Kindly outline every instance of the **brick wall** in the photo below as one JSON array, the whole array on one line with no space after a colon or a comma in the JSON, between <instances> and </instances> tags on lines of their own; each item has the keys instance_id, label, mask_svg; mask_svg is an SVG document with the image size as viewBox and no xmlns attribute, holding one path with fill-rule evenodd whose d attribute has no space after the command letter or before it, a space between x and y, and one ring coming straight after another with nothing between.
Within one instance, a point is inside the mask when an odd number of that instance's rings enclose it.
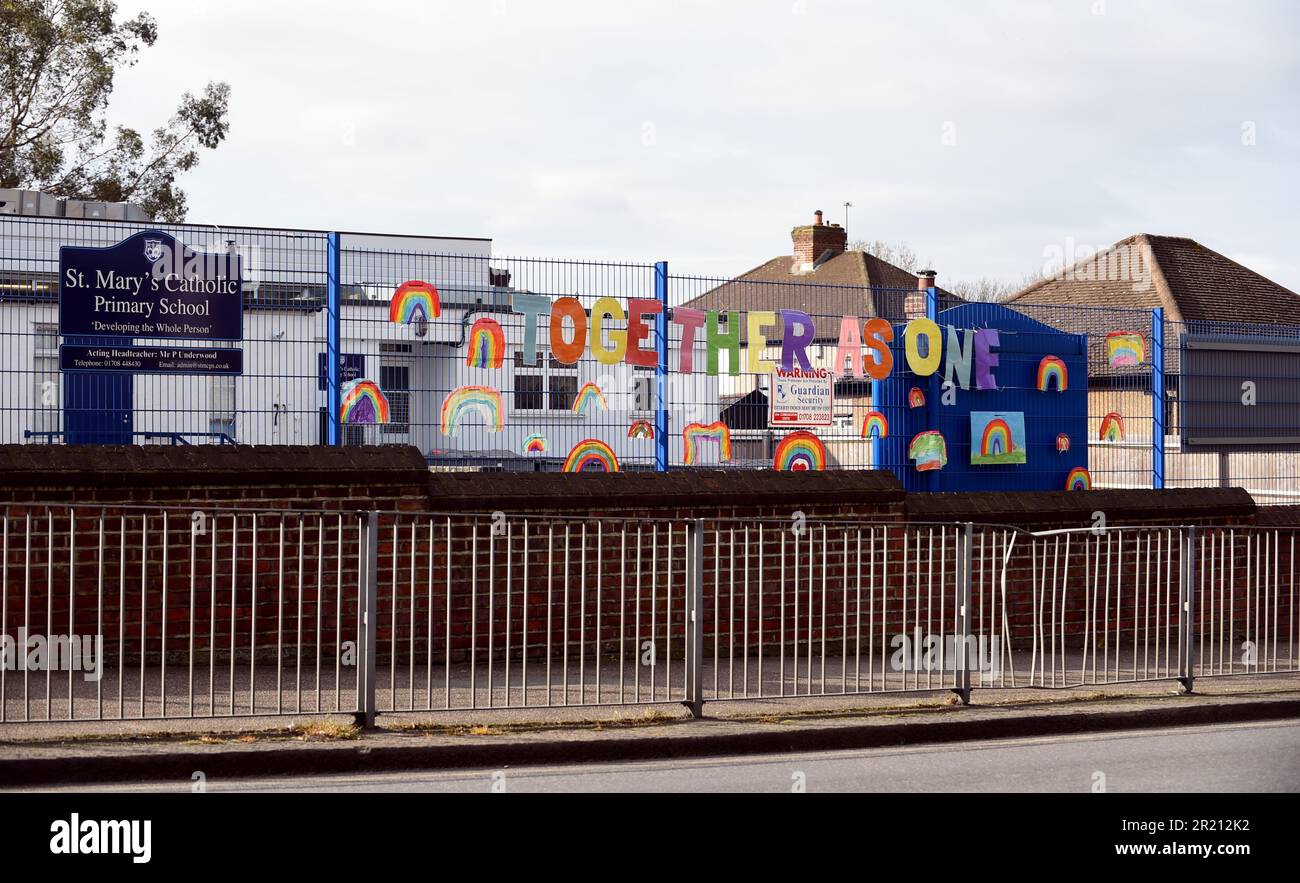
<instances>
[{"instance_id":1,"label":"brick wall","mask_svg":"<svg viewBox=\"0 0 1300 883\"><path fill-rule=\"evenodd\" d=\"M1247 494L1232 489L1018 494L905 495L890 473L726 471L599 475L429 473L417 451L399 448L79 448L26 446L0 449L0 502L6 505L2 606L10 635L24 622L32 633L103 632L110 652L152 662L207 652L265 657L303 645L306 657L335 657L339 641L354 638L365 512L383 509L378 550L380 659L458 661L505 649L538 657L578 643L607 654L651 639L680 659L686 595L685 523L703 521L706 651L824 639L832 656L851 642L886 639L915 625L919 608L929 627L950 631L956 599L956 531L930 525L977 522L975 612L995 621L993 564L1009 535L997 524L1040 529L1089 526L1099 510L1113 527L1128 524L1250 525L1258 515ZM1058 624L1080 641L1095 568L1109 561L1115 570L1135 567L1135 551L1075 537L1050 551L1059 569ZM1034 627L1031 578L1035 555L1049 550L1020 539L1009 561L1007 619L1015 643L1027 641ZM1119 634L1124 639L1152 615L1133 596L1116 594ZM1177 548L1164 555L1159 532L1143 536L1177 577ZM791 515L802 510L810 530L793 535ZM206 513L201 531L191 521L195 510Z\"/></svg>"}]
</instances>

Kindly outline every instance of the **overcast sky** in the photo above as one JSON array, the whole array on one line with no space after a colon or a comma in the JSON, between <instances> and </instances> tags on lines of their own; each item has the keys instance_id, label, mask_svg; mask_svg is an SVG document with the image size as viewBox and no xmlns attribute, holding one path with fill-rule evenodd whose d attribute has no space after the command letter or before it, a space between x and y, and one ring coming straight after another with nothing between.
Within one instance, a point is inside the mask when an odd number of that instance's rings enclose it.
<instances>
[{"instance_id":1,"label":"overcast sky","mask_svg":"<svg viewBox=\"0 0 1300 883\"><path fill-rule=\"evenodd\" d=\"M497 254L670 261L674 271L732 274L790 250L789 231L819 208L840 223L851 200L850 237L907 242L948 281L988 276L1015 280L1041 267L1051 249L1102 247L1136 232L1189 236L1300 292L1300 4L1290 0L986 0L855 2L847 0L646 0L452 0L448 2L233 0L119 0L124 13L146 7L159 19L160 40L117 84L113 120L148 130L172 111L180 94L218 78L233 85L230 138L185 179L193 221L493 238Z\"/></svg>"}]
</instances>

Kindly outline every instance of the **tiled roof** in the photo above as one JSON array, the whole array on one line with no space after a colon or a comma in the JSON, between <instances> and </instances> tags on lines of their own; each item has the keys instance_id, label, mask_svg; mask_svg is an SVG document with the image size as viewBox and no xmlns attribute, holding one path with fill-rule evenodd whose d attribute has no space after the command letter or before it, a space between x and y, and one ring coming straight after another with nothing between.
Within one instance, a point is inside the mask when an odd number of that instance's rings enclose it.
<instances>
[{"instance_id":1,"label":"tiled roof","mask_svg":"<svg viewBox=\"0 0 1300 883\"><path fill-rule=\"evenodd\" d=\"M1300 325L1300 295L1235 262L1189 238L1137 234L1053 276L1030 285L1007 300L1008 305L1033 304L1120 309L1148 309L1163 306L1170 321L1210 321Z\"/></svg>"}]
</instances>

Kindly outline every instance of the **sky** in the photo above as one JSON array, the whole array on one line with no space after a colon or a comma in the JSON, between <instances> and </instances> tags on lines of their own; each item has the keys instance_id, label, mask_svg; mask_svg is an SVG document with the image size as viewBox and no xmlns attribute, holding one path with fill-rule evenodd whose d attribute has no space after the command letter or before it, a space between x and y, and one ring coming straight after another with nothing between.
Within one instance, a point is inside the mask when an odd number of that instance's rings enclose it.
<instances>
[{"instance_id":1,"label":"sky","mask_svg":"<svg viewBox=\"0 0 1300 883\"><path fill-rule=\"evenodd\" d=\"M471 0L357 3L334 0L118 0L122 13L150 10L161 28L158 43L117 79L111 121L150 130L173 111L181 94L222 79L233 87L230 138L182 180L195 222L491 238L497 255L669 262L673 272L729 275L790 251L790 230L821 208L829 220L849 224L849 238L906 243L947 282L988 277L1017 282L1061 253L1083 256L1136 232L1188 236L1300 292L1300 57L1300 4L1290 0L907 0L646 0Z\"/></svg>"}]
</instances>

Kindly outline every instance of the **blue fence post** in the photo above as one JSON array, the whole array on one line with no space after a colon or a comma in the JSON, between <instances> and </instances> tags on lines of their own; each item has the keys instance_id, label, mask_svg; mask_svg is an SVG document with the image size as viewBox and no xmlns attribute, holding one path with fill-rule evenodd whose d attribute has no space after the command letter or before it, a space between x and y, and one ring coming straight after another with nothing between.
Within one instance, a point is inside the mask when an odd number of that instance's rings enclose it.
<instances>
[{"instance_id":1,"label":"blue fence post","mask_svg":"<svg viewBox=\"0 0 1300 883\"><path fill-rule=\"evenodd\" d=\"M340 424L342 351L341 338L341 262L340 235L331 231L327 236L327 303L326 307L327 337L326 369L327 373L327 445L337 446L342 444L342 428Z\"/></svg>"},{"instance_id":2,"label":"blue fence post","mask_svg":"<svg viewBox=\"0 0 1300 883\"><path fill-rule=\"evenodd\" d=\"M655 296L662 308L656 319L655 332L658 359L656 369L657 407L655 433L656 453L655 472L668 472L669 466L668 362L669 352L668 317L668 265L665 260L655 263Z\"/></svg>"},{"instance_id":3,"label":"blue fence post","mask_svg":"<svg viewBox=\"0 0 1300 883\"><path fill-rule=\"evenodd\" d=\"M940 310L940 307L937 287L931 286L926 289L926 317L932 321L937 322Z\"/></svg>"},{"instance_id":4,"label":"blue fence post","mask_svg":"<svg viewBox=\"0 0 1300 883\"><path fill-rule=\"evenodd\" d=\"M1153 419L1152 424L1152 485L1154 489L1162 489L1165 485L1165 396L1164 319L1163 308L1153 308L1152 313L1152 378L1151 382Z\"/></svg>"}]
</instances>

